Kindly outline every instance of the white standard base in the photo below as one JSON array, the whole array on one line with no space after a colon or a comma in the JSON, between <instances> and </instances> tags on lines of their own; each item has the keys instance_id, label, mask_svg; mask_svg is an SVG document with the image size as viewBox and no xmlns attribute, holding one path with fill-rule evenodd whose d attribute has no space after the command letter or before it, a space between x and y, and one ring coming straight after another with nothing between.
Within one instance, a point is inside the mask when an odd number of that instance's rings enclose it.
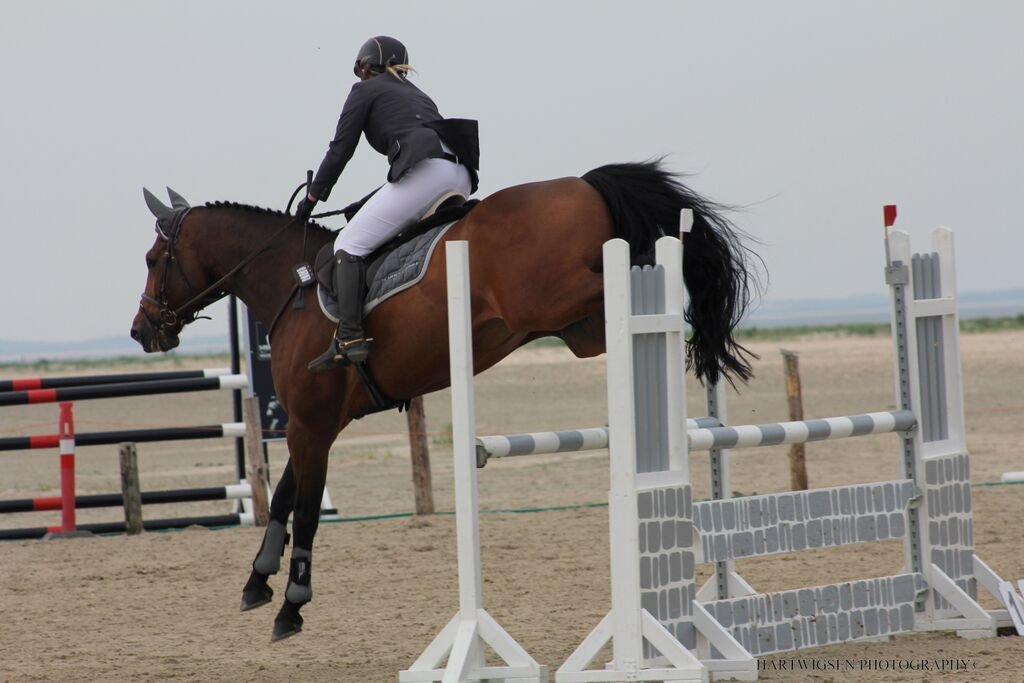
<instances>
[{"instance_id":1,"label":"white standard base","mask_svg":"<svg viewBox=\"0 0 1024 683\"><path fill-rule=\"evenodd\" d=\"M548 669L538 664L484 609L477 609L474 618L464 618L461 613L452 618L409 669L399 672L400 683L426 682L459 683L467 682L548 683ZM484 665L487 648L491 649L506 665L493 667ZM447 662L442 665L447 656Z\"/></svg>"},{"instance_id":2,"label":"white standard base","mask_svg":"<svg viewBox=\"0 0 1024 683\"><path fill-rule=\"evenodd\" d=\"M953 611L958 612L959 616L939 617L924 615L915 618L914 631L925 631L954 630L961 638L974 639L996 636L999 623L998 615L989 612L955 583L947 574L934 564L928 564L924 573L930 588L934 590L948 602ZM985 588L988 584L987 579L979 582ZM973 562L980 563L976 555Z\"/></svg>"},{"instance_id":3,"label":"white standard base","mask_svg":"<svg viewBox=\"0 0 1024 683\"><path fill-rule=\"evenodd\" d=\"M587 669L596 656L613 638L613 621L611 612L605 616L599 624L584 640L556 673L556 683L626 682L637 681L692 681L707 682L709 678L708 671L695 656L684 647L646 610L641 610L641 624L642 638L652 645L668 663L665 668L644 668L641 662L611 662L603 669Z\"/></svg>"}]
</instances>

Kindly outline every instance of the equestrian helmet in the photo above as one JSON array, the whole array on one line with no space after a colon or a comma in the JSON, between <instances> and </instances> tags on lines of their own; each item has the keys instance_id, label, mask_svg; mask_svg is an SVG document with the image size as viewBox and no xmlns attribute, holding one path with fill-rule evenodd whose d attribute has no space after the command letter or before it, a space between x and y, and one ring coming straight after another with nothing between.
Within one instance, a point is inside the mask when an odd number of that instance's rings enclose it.
<instances>
[{"instance_id":1,"label":"equestrian helmet","mask_svg":"<svg viewBox=\"0 0 1024 683\"><path fill-rule=\"evenodd\" d=\"M376 36L366 41L359 50L354 67L354 71L358 76L360 67L364 65L368 66L375 71L383 71L388 65L409 64L408 50L399 40L386 36Z\"/></svg>"}]
</instances>

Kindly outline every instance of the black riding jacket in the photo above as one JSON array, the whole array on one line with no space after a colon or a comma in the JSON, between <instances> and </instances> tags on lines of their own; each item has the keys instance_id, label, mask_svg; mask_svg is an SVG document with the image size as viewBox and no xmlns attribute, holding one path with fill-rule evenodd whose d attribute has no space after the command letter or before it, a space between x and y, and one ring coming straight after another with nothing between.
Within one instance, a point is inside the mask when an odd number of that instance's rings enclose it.
<instances>
[{"instance_id":1,"label":"black riding jacket","mask_svg":"<svg viewBox=\"0 0 1024 683\"><path fill-rule=\"evenodd\" d=\"M334 137L310 187L310 193L320 201L326 200L355 149L361 133L365 133L368 142L376 151L387 156L389 163L388 181L395 181L422 159L446 157L441 145L442 140L455 154L459 162L470 171L473 192L478 188L479 148L476 121L461 119L443 119L431 98L406 79L385 73L354 84L342 110Z\"/></svg>"}]
</instances>

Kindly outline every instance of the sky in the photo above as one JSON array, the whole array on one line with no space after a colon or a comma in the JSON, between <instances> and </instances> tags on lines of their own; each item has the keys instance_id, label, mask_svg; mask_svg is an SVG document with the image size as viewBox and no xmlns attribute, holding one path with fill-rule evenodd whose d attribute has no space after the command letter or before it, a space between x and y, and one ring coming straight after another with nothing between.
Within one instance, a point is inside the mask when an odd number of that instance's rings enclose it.
<instances>
[{"instance_id":1,"label":"sky","mask_svg":"<svg viewBox=\"0 0 1024 683\"><path fill-rule=\"evenodd\" d=\"M767 299L850 296L883 291L881 206L897 202L901 226L924 248L931 228L944 224L956 232L960 290L977 291L1024 287L1019 201L1024 170L1024 50L1021 45L1024 4L1007 2L523 2L111 2L5 3L0 24L0 226L0 339L57 340L127 334L145 279L144 254L155 237L140 189L171 186L193 202L229 200L283 208L291 191L321 159L352 81L351 65L360 44L374 34L395 35L408 45L417 85L433 96L443 115L481 121L481 197L513 184L582 173L603 164L668 154L671 168L689 173L694 190L742 208L733 218L756 239L769 272ZM387 163L363 141L326 207L338 208L383 182ZM193 334L222 334L227 318L217 306L213 321L197 323Z\"/></svg>"}]
</instances>

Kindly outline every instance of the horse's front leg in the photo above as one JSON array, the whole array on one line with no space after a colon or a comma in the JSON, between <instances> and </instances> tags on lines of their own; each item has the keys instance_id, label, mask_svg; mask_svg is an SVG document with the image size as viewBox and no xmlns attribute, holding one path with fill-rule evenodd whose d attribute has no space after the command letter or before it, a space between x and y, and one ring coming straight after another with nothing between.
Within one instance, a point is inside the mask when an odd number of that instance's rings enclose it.
<instances>
[{"instance_id":1,"label":"horse's front leg","mask_svg":"<svg viewBox=\"0 0 1024 683\"><path fill-rule=\"evenodd\" d=\"M273 640L279 640L296 634L301 631L303 620L299 612L302 606L312 599L311 569L313 540L319 524L321 503L325 486L329 449L335 433L315 433L293 421L289 424L288 443L295 484L293 528L293 542L288 583L283 604L274 622Z\"/></svg>"},{"instance_id":2,"label":"horse's front leg","mask_svg":"<svg viewBox=\"0 0 1024 683\"><path fill-rule=\"evenodd\" d=\"M270 576L276 574L280 568L280 561L288 542L287 523L295 502L295 482L291 457L290 457L275 489L270 506L270 519L259 550L252 564L252 570L243 591L240 610L244 612L267 604L272 601L273 591L268 582Z\"/></svg>"}]
</instances>

